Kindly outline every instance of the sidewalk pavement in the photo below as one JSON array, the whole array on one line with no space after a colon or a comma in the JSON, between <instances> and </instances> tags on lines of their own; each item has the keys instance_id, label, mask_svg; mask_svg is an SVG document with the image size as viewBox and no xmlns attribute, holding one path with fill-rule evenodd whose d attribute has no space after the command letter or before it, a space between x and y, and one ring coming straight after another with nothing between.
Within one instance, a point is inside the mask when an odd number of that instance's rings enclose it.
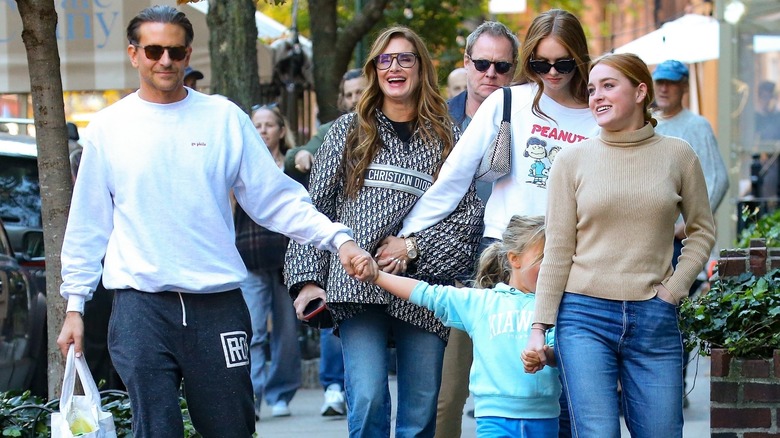
<instances>
[{"instance_id":1,"label":"sidewalk pavement","mask_svg":"<svg viewBox=\"0 0 780 438\"><path fill-rule=\"evenodd\" d=\"M270 406L263 406L260 420L257 424L258 438L290 438L308 436L315 436L319 438L348 438L347 418L321 417L320 408L323 402L323 391L316 389L303 389L298 391L290 406L292 417L272 418ZM708 357L693 356L689 368L688 398L690 402L684 413L685 422L683 435L687 438L709 437L710 431L709 401L710 397L710 361ZM464 414L462 438L476 438L476 421ZM395 378L391 376L390 387L393 404L392 422L395 422L396 384ZM467 402L464 412L474 408L471 397ZM622 438L630 436L622 423Z\"/></svg>"}]
</instances>

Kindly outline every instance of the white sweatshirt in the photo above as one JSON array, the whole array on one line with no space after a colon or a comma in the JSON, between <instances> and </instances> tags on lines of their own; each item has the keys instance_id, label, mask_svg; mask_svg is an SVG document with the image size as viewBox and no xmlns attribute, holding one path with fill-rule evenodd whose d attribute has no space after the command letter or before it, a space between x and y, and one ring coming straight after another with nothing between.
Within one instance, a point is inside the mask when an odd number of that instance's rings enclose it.
<instances>
[{"instance_id":1,"label":"white sweatshirt","mask_svg":"<svg viewBox=\"0 0 780 438\"><path fill-rule=\"evenodd\" d=\"M541 109L556 122L542 119L532 114L532 104L537 88L536 84L525 84L511 87L512 95L511 119L512 155L511 172L495 182L485 210L485 227L484 236L500 239L511 217L516 214L525 215L544 215L547 207L547 192L546 183L555 154L560 149L598 134L598 127L588 108L576 109L563 107L543 93L540 103ZM404 221L404 226L398 235L407 235L427 228L440 221L453 211L471 183L482 157L495 140L503 115L503 91L497 90L488 97L478 109L471 122L444 164L435 183L418 201Z\"/></svg>"},{"instance_id":2,"label":"white sweatshirt","mask_svg":"<svg viewBox=\"0 0 780 438\"><path fill-rule=\"evenodd\" d=\"M235 245L234 228L229 194L232 189L238 202L253 219L268 229L285 234L299 242L332 251L351 238L351 231L343 225L333 223L313 208L305 188L282 173L248 117L239 107L223 98L205 95L188 89L187 98L173 104L157 104L143 101L136 92L96 114L87 129L82 142L84 149L74 192L61 256L63 283L59 292L68 300L67 311L83 311L84 301L90 298L102 274L105 287L109 289L131 288L147 292L173 291L195 293L212 293L236 289L247 273Z\"/></svg>"}]
</instances>

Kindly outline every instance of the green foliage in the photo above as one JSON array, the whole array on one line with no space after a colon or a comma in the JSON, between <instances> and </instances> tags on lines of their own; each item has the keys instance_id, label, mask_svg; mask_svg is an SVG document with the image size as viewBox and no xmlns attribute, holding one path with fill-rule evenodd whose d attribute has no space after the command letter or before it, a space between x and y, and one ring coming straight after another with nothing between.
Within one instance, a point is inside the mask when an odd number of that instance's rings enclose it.
<instances>
[{"instance_id":1,"label":"green foliage","mask_svg":"<svg viewBox=\"0 0 780 438\"><path fill-rule=\"evenodd\" d=\"M724 348L734 357L763 358L771 357L774 349L780 349L780 270L775 270L763 276L758 277L749 272L737 277L728 277L716 280L709 291L693 299L685 299L680 308L680 325L687 347L692 348L698 346L702 354L709 354L711 348Z\"/></svg>"},{"instance_id":2,"label":"green foliage","mask_svg":"<svg viewBox=\"0 0 780 438\"><path fill-rule=\"evenodd\" d=\"M44 437L48 436L48 422L52 407L45 405L44 401L41 397L34 396L28 391L23 392L15 391L8 391L10 392L0 393L0 429L3 437L18 437L25 436Z\"/></svg>"},{"instance_id":3,"label":"green foliage","mask_svg":"<svg viewBox=\"0 0 780 438\"><path fill-rule=\"evenodd\" d=\"M757 276L749 272L733 277L716 278L713 282L710 290L692 299L686 298L680 306L680 325L687 347L691 348L699 346L701 354L709 354L711 348L724 348L734 357L750 357L766 358L771 357L774 349L780 349L780 268L761 276ZM739 247L748 247L751 239L761 238L766 239L767 247L778 246L780 234L780 209L771 214L758 217L758 209L743 208L742 219L750 225L741 233Z\"/></svg>"},{"instance_id":4,"label":"green foliage","mask_svg":"<svg viewBox=\"0 0 780 438\"><path fill-rule=\"evenodd\" d=\"M780 209L775 210L773 213L767 214L759 217L759 212L758 208L752 208L744 207L741 215L743 222L749 225L739 234L738 247L748 247L751 239L760 238L766 239L767 243L767 247L775 247L780 246Z\"/></svg>"},{"instance_id":5,"label":"green foliage","mask_svg":"<svg viewBox=\"0 0 780 438\"><path fill-rule=\"evenodd\" d=\"M16 391L0 392L0 429L3 437L25 437L44 438L49 436L50 414L59 409L59 399L54 399L45 404L42 398L31 395L29 391L22 392ZM132 412L129 398L126 392L114 390L101 391L101 399L103 410L112 412L118 438L132 437ZM196 432L190 418L185 398L180 398L180 404L184 420L185 438L199 438L202 436Z\"/></svg>"}]
</instances>

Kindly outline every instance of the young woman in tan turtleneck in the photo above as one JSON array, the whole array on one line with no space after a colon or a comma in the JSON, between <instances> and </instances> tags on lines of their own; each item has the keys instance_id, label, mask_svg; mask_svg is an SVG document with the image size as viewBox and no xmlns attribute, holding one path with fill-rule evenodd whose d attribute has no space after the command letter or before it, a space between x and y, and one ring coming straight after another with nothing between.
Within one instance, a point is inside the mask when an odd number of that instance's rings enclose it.
<instances>
[{"instance_id":1,"label":"young woman in tan turtleneck","mask_svg":"<svg viewBox=\"0 0 780 438\"><path fill-rule=\"evenodd\" d=\"M594 61L588 80L589 106L602 130L599 136L565 149L558 154L550 176L545 255L539 277L534 328L526 350L541 352L546 329L555 324L558 366L569 397L573 436L585 437L620 437L619 403L632 437L682 437L682 344L677 322L677 306L708 258L716 237L702 169L692 147L683 140L654 133L655 120L651 118L647 108L653 100L653 82L646 65L633 54L608 54ZM685 218L687 239L676 269L671 266L675 222L680 214ZM618 401L618 381L623 387Z\"/></svg>"}]
</instances>

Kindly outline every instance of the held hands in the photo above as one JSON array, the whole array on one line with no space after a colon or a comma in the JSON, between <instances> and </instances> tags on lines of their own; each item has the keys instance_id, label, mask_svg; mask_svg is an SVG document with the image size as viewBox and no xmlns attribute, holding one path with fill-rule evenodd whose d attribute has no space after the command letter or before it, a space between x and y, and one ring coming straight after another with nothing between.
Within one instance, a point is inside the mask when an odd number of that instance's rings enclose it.
<instances>
[{"instance_id":1,"label":"held hands","mask_svg":"<svg viewBox=\"0 0 780 438\"><path fill-rule=\"evenodd\" d=\"M361 281L365 281L375 278L373 277L367 277L357 273L353 267L352 260L356 257L362 256L371 257L369 253L360 247L352 240L350 240L340 246L338 252L340 261L347 274Z\"/></svg>"},{"instance_id":2,"label":"held hands","mask_svg":"<svg viewBox=\"0 0 780 438\"><path fill-rule=\"evenodd\" d=\"M545 343L545 335L544 331L532 328L528 343L525 349L521 355L524 365L525 372L532 374L543 369L547 362L546 350L549 348Z\"/></svg>"},{"instance_id":3,"label":"held hands","mask_svg":"<svg viewBox=\"0 0 780 438\"><path fill-rule=\"evenodd\" d=\"M547 350L550 348L546 345L543 346L544 353L540 355L539 352L532 350L524 350L521 354L521 358L523 362L524 368L524 372L532 374L544 368L544 364L541 358L546 356Z\"/></svg>"},{"instance_id":4,"label":"held hands","mask_svg":"<svg viewBox=\"0 0 780 438\"><path fill-rule=\"evenodd\" d=\"M351 262L356 274L362 278L367 278L363 281L375 282L379 274L379 268L376 261L368 255L361 255L353 258Z\"/></svg>"},{"instance_id":5,"label":"held hands","mask_svg":"<svg viewBox=\"0 0 780 438\"><path fill-rule=\"evenodd\" d=\"M388 236L381 242L379 247L376 252L375 257L377 263L380 269L385 272L399 275L406 272L409 263L407 255L406 245L403 238L392 236Z\"/></svg>"}]
</instances>

